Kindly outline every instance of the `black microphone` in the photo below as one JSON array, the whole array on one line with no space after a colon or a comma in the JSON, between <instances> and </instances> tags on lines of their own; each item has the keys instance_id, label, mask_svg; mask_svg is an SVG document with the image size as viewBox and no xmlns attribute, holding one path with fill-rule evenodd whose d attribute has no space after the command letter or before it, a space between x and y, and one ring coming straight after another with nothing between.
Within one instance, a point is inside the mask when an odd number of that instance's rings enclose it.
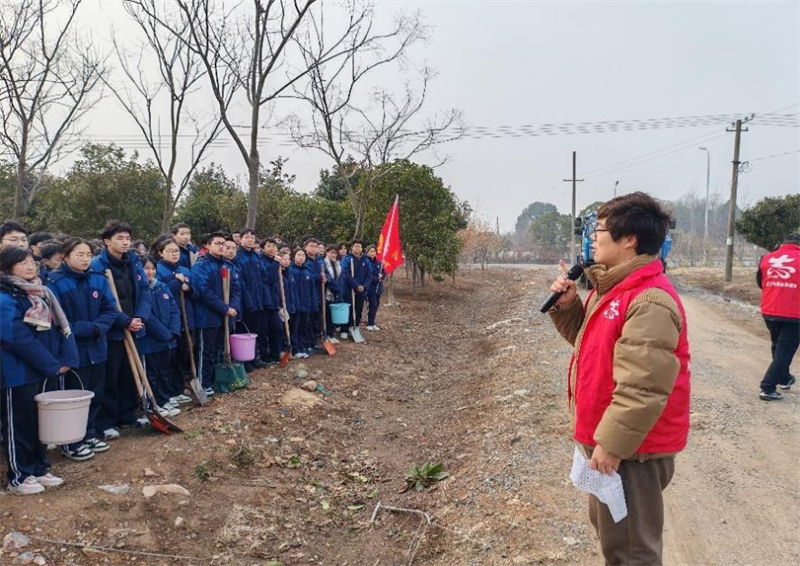
<instances>
[{"instance_id":1,"label":"black microphone","mask_svg":"<svg viewBox=\"0 0 800 566\"><path fill-rule=\"evenodd\" d=\"M540 307L540 312L545 313L551 309L564 292L553 292L546 301L544 301ZM578 265L573 265L568 272L566 276L567 280L575 281L583 274L584 270L582 266Z\"/></svg>"}]
</instances>

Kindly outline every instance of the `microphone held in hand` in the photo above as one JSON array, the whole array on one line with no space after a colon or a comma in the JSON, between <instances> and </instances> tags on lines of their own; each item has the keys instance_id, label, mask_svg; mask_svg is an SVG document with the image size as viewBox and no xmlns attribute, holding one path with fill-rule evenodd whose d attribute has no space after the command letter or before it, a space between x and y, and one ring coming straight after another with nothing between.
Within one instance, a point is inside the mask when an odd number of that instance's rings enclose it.
<instances>
[{"instance_id":1,"label":"microphone held in hand","mask_svg":"<svg viewBox=\"0 0 800 566\"><path fill-rule=\"evenodd\" d=\"M564 292L553 292L546 301L544 301L540 307L540 312L545 313L552 308ZM584 270L582 266L578 265L573 265L568 272L566 276L567 280L575 281L582 275Z\"/></svg>"}]
</instances>

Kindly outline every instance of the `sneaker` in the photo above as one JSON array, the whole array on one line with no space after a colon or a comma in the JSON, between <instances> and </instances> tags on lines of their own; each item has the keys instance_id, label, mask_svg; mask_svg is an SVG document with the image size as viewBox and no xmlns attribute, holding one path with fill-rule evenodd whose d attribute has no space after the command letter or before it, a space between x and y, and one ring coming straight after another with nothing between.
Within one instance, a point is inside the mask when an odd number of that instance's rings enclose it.
<instances>
[{"instance_id":1,"label":"sneaker","mask_svg":"<svg viewBox=\"0 0 800 566\"><path fill-rule=\"evenodd\" d=\"M57 487L63 484L64 480L61 478L56 476L51 473L48 473L43 476L35 477L36 481L41 485L45 487Z\"/></svg>"},{"instance_id":2,"label":"sneaker","mask_svg":"<svg viewBox=\"0 0 800 566\"><path fill-rule=\"evenodd\" d=\"M767 392L762 390L760 394L760 399L767 401L779 400L783 399L783 395L776 391L771 392Z\"/></svg>"},{"instance_id":3,"label":"sneaker","mask_svg":"<svg viewBox=\"0 0 800 566\"><path fill-rule=\"evenodd\" d=\"M94 458L95 454L88 444L83 443L70 450L67 445L62 446L62 454L68 459L79 462L89 460Z\"/></svg>"},{"instance_id":4,"label":"sneaker","mask_svg":"<svg viewBox=\"0 0 800 566\"><path fill-rule=\"evenodd\" d=\"M347 340L348 338L348 334L347 332L343 332L340 334L340 338L343 340Z\"/></svg>"},{"instance_id":5,"label":"sneaker","mask_svg":"<svg viewBox=\"0 0 800 566\"><path fill-rule=\"evenodd\" d=\"M214 396L215 394L215 392L212 387L206 387L205 386L204 391L208 397Z\"/></svg>"},{"instance_id":6,"label":"sneaker","mask_svg":"<svg viewBox=\"0 0 800 566\"><path fill-rule=\"evenodd\" d=\"M91 438L86 440L85 444L95 453L101 453L109 450L110 448L109 444L97 438Z\"/></svg>"},{"instance_id":7,"label":"sneaker","mask_svg":"<svg viewBox=\"0 0 800 566\"><path fill-rule=\"evenodd\" d=\"M334 337L330 337L330 342L335 345L341 344L340 343L340 341Z\"/></svg>"},{"instance_id":8,"label":"sneaker","mask_svg":"<svg viewBox=\"0 0 800 566\"><path fill-rule=\"evenodd\" d=\"M374 330L376 331L380 331L382 329L377 325L373 325Z\"/></svg>"},{"instance_id":9,"label":"sneaker","mask_svg":"<svg viewBox=\"0 0 800 566\"><path fill-rule=\"evenodd\" d=\"M265 362L259 359L256 359L252 362L251 363L253 368L258 369L262 369L266 367L267 365Z\"/></svg>"},{"instance_id":10,"label":"sneaker","mask_svg":"<svg viewBox=\"0 0 800 566\"><path fill-rule=\"evenodd\" d=\"M150 422L148 418L144 417L139 417L135 422L134 426L137 428L144 428L150 426Z\"/></svg>"},{"instance_id":11,"label":"sneaker","mask_svg":"<svg viewBox=\"0 0 800 566\"><path fill-rule=\"evenodd\" d=\"M115 428L110 428L103 431L103 436L105 441L118 439L120 436L120 431Z\"/></svg>"},{"instance_id":12,"label":"sneaker","mask_svg":"<svg viewBox=\"0 0 800 566\"><path fill-rule=\"evenodd\" d=\"M168 404L165 404L157 410L160 415L167 418L176 416L180 413L179 409L175 408Z\"/></svg>"},{"instance_id":13,"label":"sneaker","mask_svg":"<svg viewBox=\"0 0 800 566\"><path fill-rule=\"evenodd\" d=\"M174 406L191 403L193 398L184 394L180 394L169 399L169 403Z\"/></svg>"},{"instance_id":14,"label":"sneaker","mask_svg":"<svg viewBox=\"0 0 800 566\"><path fill-rule=\"evenodd\" d=\"M20 485L16 486L9 485L8 490L10 492L17 495L33 495L41 493L45 490L44 486L40 484L34 476L28 476Z\"/></svg>"},{"instance_id":15,"label":"sneaker","mask_svg":"<svg viewBox=\"0 0 800 566\"><path fill-rule=\"evenodd\" d=\"M792 375L790 373L790 377L789 380L786 384L782 384L778 385L779 388L785 391L786 391L790 390L791 386L795 384L796 382L796 378Z\"/></svg>"},{"instance_id":16,"label":"sneaker","mask_svg":"<svg viewBox=\"0 0 800 566\"><path fill-rule=\"evenodd\" d=\"M372 332L376 331L376 327L372 325L368 325L366 328L366 330Z\"/></svg>"}]
</instances>

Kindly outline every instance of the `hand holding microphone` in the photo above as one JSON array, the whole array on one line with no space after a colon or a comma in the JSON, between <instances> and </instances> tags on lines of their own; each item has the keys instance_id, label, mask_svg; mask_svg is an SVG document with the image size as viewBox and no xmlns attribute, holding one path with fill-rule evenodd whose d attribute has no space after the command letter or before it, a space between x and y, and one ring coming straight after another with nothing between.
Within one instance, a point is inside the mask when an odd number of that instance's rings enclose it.
<instances>
[{"instance_id":1,"label":"hand holding microphone","mask_svg":"<svg viewBox=\"0 0 800 566\"><path fill-rule=\"evenodd\" d=\"M550 287L551 294L545 302L540 306L540 312L545 313L551 309L556 304L561 307L572 303L577 295L577 287L575 281L580 277L583 272L583 268L579 265L575 265L568 269L563 260L559 260L559 267L562 273Z\"/></svg>"}]
</instances>

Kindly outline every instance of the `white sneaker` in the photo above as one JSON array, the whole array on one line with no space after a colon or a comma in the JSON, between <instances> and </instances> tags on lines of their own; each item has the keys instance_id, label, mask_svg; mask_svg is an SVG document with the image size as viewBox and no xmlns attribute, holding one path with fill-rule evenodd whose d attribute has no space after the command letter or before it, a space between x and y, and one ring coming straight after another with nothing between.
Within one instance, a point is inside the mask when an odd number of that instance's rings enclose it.
<instances>
[{"instance_id":1,"label":"white sneaker","mask_svg":"<svg viewBox=\"0 0 800 566\"><path fill-rule=\"evenodd\" d=\"M375 325L373 325L374 330L376 331L380 331L382 329L379 326Z\"/></svg>"},{"instance_id":2,"label":"white sneaker","mask_svg":"<svg viewBox=\"0 0 800 566\"><path fill-rule=\"evenodd\" d=\"M373 326L369 325L366 328L366 330L372 332L376 330L377 329Z\"/></svg>"},{"instance_id":3,"label":"white sneaker","mask_svg":"<svg viewBox=\"0 0 800 566\"><path fill-rule=\"evenodd\" d=\"M343 332L340 334L340 338L343 340L347 340L348 336L348 334L347 332Z\"/></svg>"},{"instance_id":4,"label":"white sneaker","mask_svg":"<svg viewBox=\"0 0 800 566\"><path fill-rule=\"evenodd\" d=\"M169 402L173 405L178 405L190 403L192 402L192 398L184 394L182 394L171 398Z\"/></svg>"},{"instance_id":5,"label":"white sneaker","mask_svg":"<svg viewBox=\"0 0 800 566\"><path fill-rule=\"evenodd\" d=\"M149 426L150 426L150 422L148 418L144 417L140 417L139 419L138 417L135 426L139 428L143 428Z\"/></svg>"},{"instance_id":6,"label":"white sneaker","mask_svg":"<svg viewBox=\"0 0 800 566\"><path fill-rule=\"evenodd\" d=\"M340 344L340 341L334 337L331 337L330 340L331 343L335 345Z\"/></svg>"},{"instance_id":7,"label":"white sneaker","mask_svg":"<svg viewBox=\"0 0 800 566\"><path fill-rule=\"evenodd\" d=\"M158 412L161 416L166 417L172 417L176 416L180 414L180 410L171 406L172 405L166 404L159 408L158 407Z\"/></svg>"},{"instance_id":8,"label":"white sneaker","mask_svg":"<svg viewBox=\"0 0 800 566\"><path fill-rule=\"evenodd\" d=\"M63 484L64 480L61 478L56 476L51 473L48 473L43 476L37 477L35 478L37 482L41 485L45 487L57 487Z\"/></svg>"},{"instance_id":9,"label":"white sneaker","mask_svg":"<svg viewBox=\"0 0 800 566\"><path fill-rule=\"evenodd\" d=\"M211 387L206 387L205 386L204 391L208 397L210 397L215 395L215 392L213 388Z\"/></svg>"},{"instance_id":10,"label":"white sneaker","mask_svg":"<svg viewBox=\"0 0 800 566\"><path fill-rule=\"evenodd\" d=\"M34 476L28 476L19 486L13 486L9 485L8 490L10 492L17 495L33 495L41 493L45 490L44 486L40 484Z\"/></svg>"},{"instance_id":11,"label":"white sneaker","mask_svg":"<svg viewBox=\"0 0 800 566\"><path fill-rule=\"evenodd\" d=\"M120 431L115 428L110 428L103 431L104 440L114 440L119 438L120 436Z\"/></svg>"}]
</instances>

